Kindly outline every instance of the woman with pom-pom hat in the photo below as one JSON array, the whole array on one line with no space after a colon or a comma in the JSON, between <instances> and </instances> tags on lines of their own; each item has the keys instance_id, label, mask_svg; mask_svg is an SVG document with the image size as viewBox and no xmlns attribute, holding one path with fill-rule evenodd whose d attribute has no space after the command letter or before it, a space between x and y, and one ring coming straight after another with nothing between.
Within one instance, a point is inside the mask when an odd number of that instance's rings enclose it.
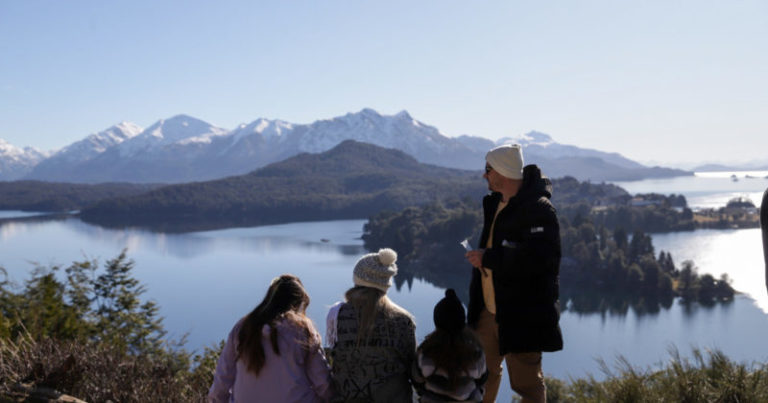
<instances>
[{"instance_id":1,"label":"woman with pom-pom hat","mask_svg":"<svg viewBox=\"0 0 768 403\"><path fill-rule=\"evenodd\" d=\"M396 253L393 249L382 249L375 253L366 254L359 259L353 271L353 287L346 292L344 301L331 306L327 319L327 333L326 342L329 348L334 383L340 401L390 402L411 401L413 394L409 378L410 370L415 353L415 324L411 314L391 301L386 294L391 284L392 277L397 274Z\"/></svg>"}]
</instances>

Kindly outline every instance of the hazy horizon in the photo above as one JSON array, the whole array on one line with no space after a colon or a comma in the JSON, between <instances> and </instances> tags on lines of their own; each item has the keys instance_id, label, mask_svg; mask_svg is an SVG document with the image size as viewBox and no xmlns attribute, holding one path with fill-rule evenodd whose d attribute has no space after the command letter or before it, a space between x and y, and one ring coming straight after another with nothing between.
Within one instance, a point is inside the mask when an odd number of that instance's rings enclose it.
<instances>
[{"instance_id":1,"label":"hazy horizon","mask_svg":"<svg viewBox=\"0 0 768 403\"><path fill-rule=\"evenodd\" d=\"M389 116L403 110L452 138L465 134L493 139L516 137L533 130L549 134L559 143L617 153L647 165L690 167L705 163L741 164L766 160L764 149L768 149L768 75L768 2L753 0L726 4L715 0L670 2L659 0L628 4L601 0L561 3L495 1L479 4L451 1L364 3L349 1L248 2L244 0L220 3L178 1L113 3L88 0L74 3L50 1L0 2L0 118L0 138L18 147L31 146L44 150L58 149L124 120L144 127L177 114L187 114L228 129L261 117L303 124L369 108Z\"/></svg>"}]
</instances>

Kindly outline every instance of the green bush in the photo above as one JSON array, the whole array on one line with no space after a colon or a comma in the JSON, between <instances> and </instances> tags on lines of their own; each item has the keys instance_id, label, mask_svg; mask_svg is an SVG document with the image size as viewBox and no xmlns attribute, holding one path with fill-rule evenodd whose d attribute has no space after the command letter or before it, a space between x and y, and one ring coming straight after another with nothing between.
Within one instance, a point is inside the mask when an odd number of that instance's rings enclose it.
<instances>
[{"instance_id":1,"label":"green bush","mask_svg":"<svg viewBox=\"0 0 768 403\"><path fill-rule=\"evenodd\" d=\"M212 381L217 359L223 345L205 348L202 353L194 356L183 349L184 338L178 341L167 340L158 306L152 301L141 301L146 288L132 276L133 263L123 251L119 256L106 262L101 271L96 261L75 262L64 270L63 280L59 279L62 270L58 267L36 268L21 290L15 291L4 270L0 269L3 278L0 284L0 399L23 400L34 387L45 386L90 401L203 401Z\"/></svg>"}]
</instances>

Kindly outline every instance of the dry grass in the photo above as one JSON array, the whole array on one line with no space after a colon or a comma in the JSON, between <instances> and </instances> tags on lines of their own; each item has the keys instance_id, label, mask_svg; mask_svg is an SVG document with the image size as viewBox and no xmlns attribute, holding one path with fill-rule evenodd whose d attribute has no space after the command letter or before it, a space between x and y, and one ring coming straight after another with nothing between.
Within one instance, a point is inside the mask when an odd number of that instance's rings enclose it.
<instances>
[{"instance_id":1,"label":"dry grass","mask_svg":"<svg viewBox=\"0 0 768 403\"><path fill-rule=\"evenodd\" d=\"M90 402L147 402L151 401L176 402L190 402L205 401L207 390L212 381L212 369L210 363L193 366L185 353L169 354L160 356L130 355L104 344L53 341L49 339L36 341L27 335L14 341L0 338L0 402L4 398L10 401L24 401L30 388L47 387ZM207 361L204 357L196 357L197 362Z\"/></svg>"},{"instance_id":2,"label":"dry grass","mask_svg":"<svg viewBox=\"0 0 768 403\"><path fill-rule=\"evenodd\" d=\"M634 367L623 358L619 358L613 370L603 363L603 370L607 376L606 380L598 381L591 376L585 379L572 380L568 383L555 379L547 380L549 402L683 402L759 403L766 402L768 398L768 369L765 364L755 363L751 364L737 363L730 360L720 351L710 351L703 353L698 349L693 350L692 359L683 358L675 348L670 353L670 359L664 368L655 370L641 370Z\"/></svg>"}]
</instances>

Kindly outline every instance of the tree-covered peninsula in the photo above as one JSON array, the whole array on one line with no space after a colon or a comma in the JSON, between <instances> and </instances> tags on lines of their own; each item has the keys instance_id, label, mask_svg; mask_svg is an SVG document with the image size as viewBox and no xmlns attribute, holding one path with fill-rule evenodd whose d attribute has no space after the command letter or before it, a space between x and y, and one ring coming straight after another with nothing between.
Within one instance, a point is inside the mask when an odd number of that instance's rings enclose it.
<instances>
[{"instance_id":1,"label":"tree-covered peninsula","mask_svg":"<svg viewBox=\"0 0 768 403\"><path fill-rule=\"evenodd\" d=\"M735 294L726 275L716 278L708 274L699 275L694 262L686 261L676 265L671 254L662 250L656 255L649 231L693 229L693 217L682 196L645 195L633 198L622 189L612 185L583 183L568 177L553 180L555 205L559 213L562 243L561 280L561 298L567 308L580 312L610 311L625 312L632 305L640 312L655 312L661 307L669 307L676 296L687 302L695 301L705 304L731 300ZM436 203L380 213L370 218L364 229L363 238L368 249L390 246L399 251L404 275L398 280L402 283L414 278L423 278L442 287L452 287L466 293L470 268L463 258L464 250L458 243L468 237L471 245L476 246L482 222L480 200L464 198L450 202ZM651 203L639 203L648 199Z\"/></svg>"}]
</instances>

